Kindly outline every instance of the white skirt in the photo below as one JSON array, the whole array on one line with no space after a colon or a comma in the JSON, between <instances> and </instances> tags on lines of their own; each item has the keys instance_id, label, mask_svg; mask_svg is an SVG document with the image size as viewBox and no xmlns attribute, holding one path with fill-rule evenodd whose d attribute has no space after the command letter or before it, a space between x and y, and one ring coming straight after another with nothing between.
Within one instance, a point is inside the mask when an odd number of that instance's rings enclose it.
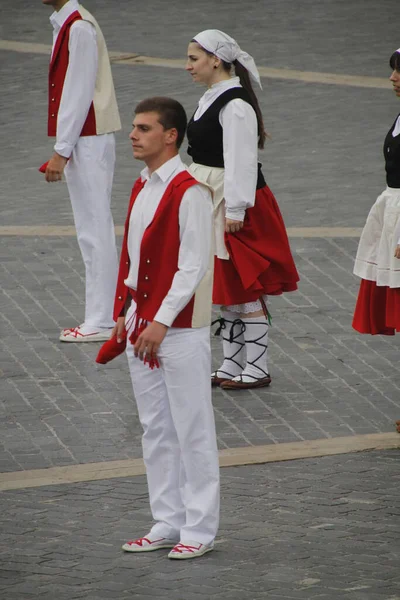
<instances>
[{"instance_id":1,"label":"white skirt","mask_svg":"<svg viewBox=\"0 0 400 600\"><path fill-rule=\"evenodd\" d=\"M369 214L360 239L354 267L354 274L365 280L375 281L378 286L387 286L391 288L400 288L400 260L394 257L395 250L399 240L400 232L400 189L387 187L385 191L378 197Z\"/></svg>"}]
</instances>

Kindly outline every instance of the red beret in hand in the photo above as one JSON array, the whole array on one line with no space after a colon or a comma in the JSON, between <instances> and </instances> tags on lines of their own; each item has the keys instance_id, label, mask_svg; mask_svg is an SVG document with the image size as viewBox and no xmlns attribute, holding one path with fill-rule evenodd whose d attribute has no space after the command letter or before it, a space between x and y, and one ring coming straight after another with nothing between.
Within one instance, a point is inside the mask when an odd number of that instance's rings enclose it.
<instances>
[{"instance_id":1,"label":"red beret in hand","mask_svg":"<svg viewBox=\"0 0 400 600\"><path fill-rule=\"evenodd\" d=\"M116 337L118 336L114 336L105 342L100 349L96 359L96 363L105 364L112 360L116 357L124 352L126 348L127 342L126 332L124 331L122 335L121 334L122 340L119 344Z\"/></svg>"}]
</instances>

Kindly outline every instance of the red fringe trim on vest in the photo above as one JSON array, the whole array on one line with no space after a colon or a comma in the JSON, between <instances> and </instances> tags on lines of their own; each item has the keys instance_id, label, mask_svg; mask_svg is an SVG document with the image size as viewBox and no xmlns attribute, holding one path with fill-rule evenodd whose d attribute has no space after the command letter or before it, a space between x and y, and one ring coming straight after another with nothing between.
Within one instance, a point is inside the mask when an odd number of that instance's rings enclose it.
<instances>
[{"instance_id":1,"label":"red fringe trim on vest","mask_svg":"<svg viewBox=\"0 0 400 600\"><path fill-rule=\"evenodd\" d=\"M133 318L135 320L135 324L131 334L129 337L129 340L132 345L135 345L140 334L145 330L148 325L148 321L139 317L135 311ZM148 358L146 354L145 354L143 362L148 365L151 370L154 370L154 368L159 368L160 366L157 358L155 357Z\"/></svg>"}]
</instances>

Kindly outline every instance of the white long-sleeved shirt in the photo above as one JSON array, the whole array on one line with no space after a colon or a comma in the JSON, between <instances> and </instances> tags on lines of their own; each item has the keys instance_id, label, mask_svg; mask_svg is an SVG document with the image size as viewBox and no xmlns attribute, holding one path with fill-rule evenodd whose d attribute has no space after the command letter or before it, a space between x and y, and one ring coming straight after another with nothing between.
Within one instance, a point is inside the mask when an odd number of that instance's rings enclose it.
<instances>
[{"instance_id":1,"label":"white long-sleeved shirt","mask_svg":"<svg viewBox=\"0 0 400 600\"><path fill-rule=\"evenodd\" d=\"M190 300L200 282L206 273L210 261L213 223L213 206L211 192L203 185L194 185L185 192L182 199L179 212L180 246L178 260L178 270L173 279L171 287L153 319L169 327ZM136 198L130 217L127 246L130 259L130 269L125 284L132 289L137 289L141 242L145 230L151 222L162 198L169 184L175 176L187 168L178 155L165 163L151 175L147 167L141 171L142 181L146 181L145 185Z\"/></svg>"},{"instance_id":2,"label":"white long-sleeved shirt","mask_svg":"<svg viewBox=\"0 0 400 600\"><path fill-rule=\"evenodd\" d=\"M225 171L224 176L224 194L227 218L235 220L243 220L247 208L254 206L257 180L258 162L258 129L255 111L250 104L241 99L234 99L227 103L221 110L219 114L219 121L223 129L223 143ZM216 99L224 92L235 87L241 87L239 77L234 77L229 80L225 80L212 85L201 98L194 116L195 121L199 119Z\"/></svg>"},{"instance_id":3,"label":"white long-sleeved shirt","mask_svg":"<svg viewBox=\"0 0 400 600\"><path fill-rule=\"evenodd\" d=\"M69 63L64 83L57 121L57 134L54 149L60 155L69 158L79 138L93 99L97 74L98 58L98 53L95 27L87 21L80 20L73 23L70 29L69 44ZM79 8L78 0L69 0L58 12L54 12L50 17L50 21L53 27L53 53L60 29L73 12Z\"/></svg>"}]
</instances>

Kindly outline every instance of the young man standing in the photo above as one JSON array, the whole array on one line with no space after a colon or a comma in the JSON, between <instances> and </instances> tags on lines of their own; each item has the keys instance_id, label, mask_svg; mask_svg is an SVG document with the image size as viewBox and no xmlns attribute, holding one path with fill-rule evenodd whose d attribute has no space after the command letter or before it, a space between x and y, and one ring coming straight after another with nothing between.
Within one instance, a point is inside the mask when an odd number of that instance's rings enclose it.
<instances>
[{"instance_id":1,"label":"young man standing","mask_svg":"<svg viewBox=\"0 0 400 600\"><path fill-rule=\"evenodd\" d=\"M43 4L54 7L54 11L50 18L53 29L53 46L49 72L48 135L56 137L54 152L46 167L45 178L48 182L60 181L64 171L72 206L78 241L85 266L86 284L84 321L80 326L62 330L59 341L78 342L102 341L109 338L113 324L112 317L113 298L116 284L117 255L113 220L110 207L115 158L115 141L114 132L121 128L108 54L103 35L94 17L74 0L42 0Z\"/></svg>"},{"instance_id":2,"label":"young man standing","mask_svg":"<svg viewBox=\"0 0 400 600\"><path fill-rule=\"evenodd\" d=\"M144 552L171 547L168 557L174 559L196 558L212 550L219 523L219 467L209 374L211 361L210 332L212 277L212 239L213 205L210 191L190 175L178 154L186 129L186 115L182 106L173 99L160 97L144 100L136 108L131 138L134 157L145 162L146 166L133 187L125 228L113 318L118 322L113 332L119 342L127 334L127 356L140 420L144 431L142 441L152 515L156 522L147 535L124 544L123 549L129 552ZM125 316L125 308L130 297L132 302Z\"/></svg>"}]
</instances>

